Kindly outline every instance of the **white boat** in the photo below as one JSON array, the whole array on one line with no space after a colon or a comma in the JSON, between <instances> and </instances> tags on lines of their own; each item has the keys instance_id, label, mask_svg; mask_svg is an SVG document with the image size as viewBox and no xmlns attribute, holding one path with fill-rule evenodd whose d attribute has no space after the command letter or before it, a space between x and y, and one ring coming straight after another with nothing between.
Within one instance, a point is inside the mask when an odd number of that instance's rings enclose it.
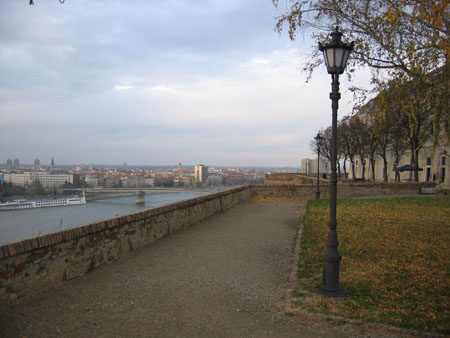
<instances>
[{"instance_id":1,"label":"white boat","mask_svg":"<svg viewBox=\"0 0 450 338\"><path fill-rule=\"evenodd\" d=\"M9 202L4 203L0 203L0 211L7 210L15 210L35 208L43 207L64 206L75 205L86 204L86 200L84 195L81 197L76 197L78 196L67 198L50 199L40 200L17 200Z\"/></svg>"}]
</instances>

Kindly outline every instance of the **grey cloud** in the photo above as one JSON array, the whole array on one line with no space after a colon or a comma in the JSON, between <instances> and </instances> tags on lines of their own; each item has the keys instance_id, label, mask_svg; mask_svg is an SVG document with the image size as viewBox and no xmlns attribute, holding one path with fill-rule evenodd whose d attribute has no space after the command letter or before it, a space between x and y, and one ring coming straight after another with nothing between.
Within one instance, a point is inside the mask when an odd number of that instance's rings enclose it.
<instances>
[{"instance_id":1,"label":"grey cloud","mask_svg":"<svg viewBox=\"0 0 450 338\"><path fill-rule=\"evenodd\" d=\"M258 56L270 58L275 50L282 51L296 46L273 31L276 11L269 0L198 0L194 1L182 0L67 0L63 6L58 1L36 0L33 7L25 1L0 1L0 117L7 128L0 129L0 161L18 157L23 162L53 154L60 162L109 163L134 162L146 154L149 163L213 162L248 165L255 163L294 165L300 162L290 149L297 149L307 155L309 151L309 141L303 141L324 126L317 107L301 107L301 97L315 97L315 92L298 92L285 86L295 82L299 67L272 77L248 64L249 60ZM148 87L173 88L174 94L150 93ZM328 120L329 103L325 103L324 114ZM290 55L276 61L293 60ZM58 148L62 142L66 145L64 151Z\"/></svg>"}]
</instances>

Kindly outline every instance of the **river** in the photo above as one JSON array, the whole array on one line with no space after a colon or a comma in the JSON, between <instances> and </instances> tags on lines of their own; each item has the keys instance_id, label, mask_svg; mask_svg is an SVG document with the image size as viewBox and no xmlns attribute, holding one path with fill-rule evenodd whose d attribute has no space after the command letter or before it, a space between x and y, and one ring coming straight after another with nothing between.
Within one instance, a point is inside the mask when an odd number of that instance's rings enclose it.
<instances>
[{"instance_id":1,"label":"river","mask_svg":"<svg viewBox=\"0 0 450 338\"><path fill-rule=\"evenodd\" d=\"M74 227L122 215L136 212L147 209L154 208L159 206L205 195L204 193L192 192L176 192L170 193L154 194L145 196L145 205L136 205L136 197L134 196L113 198L91 201L84 205L65 206L4 211L0 211L0 245L2 245Z\"/></svg>"}]
</instances>

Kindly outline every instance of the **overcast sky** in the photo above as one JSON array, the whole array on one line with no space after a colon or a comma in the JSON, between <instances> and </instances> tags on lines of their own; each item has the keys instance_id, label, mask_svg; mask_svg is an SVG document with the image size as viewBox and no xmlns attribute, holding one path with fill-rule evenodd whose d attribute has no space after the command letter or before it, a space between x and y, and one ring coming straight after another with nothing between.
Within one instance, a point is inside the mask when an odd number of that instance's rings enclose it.
<instances>
[{"instance_id":1,"label":"overcast sky","mask_svg":"<svg viewBox=\"0 0 450 338\"><path fill-rule=\"evenodd\" d=\"M317 43L301 36L294 42L274 31L275 18L279 13L270 0L68 0L62 5L56 0L35 0L35 6L28 6L29 0L2 1L0 6L0 163L17 158L23 163L31 163L38 157L44 165L54 157L57 164L120 164L163 165L183 163L187 165L202 164L213 166L284 166L299 167L301 158L312 157L308 144L318 130L331 125L330 78L323 66L315 72L312 81L305 83L306 74L301 72L304 57ZM339 116L347 115L352 109L351 95L344 90L351 84L342 76Z\"/></svg>"}]
</instances>

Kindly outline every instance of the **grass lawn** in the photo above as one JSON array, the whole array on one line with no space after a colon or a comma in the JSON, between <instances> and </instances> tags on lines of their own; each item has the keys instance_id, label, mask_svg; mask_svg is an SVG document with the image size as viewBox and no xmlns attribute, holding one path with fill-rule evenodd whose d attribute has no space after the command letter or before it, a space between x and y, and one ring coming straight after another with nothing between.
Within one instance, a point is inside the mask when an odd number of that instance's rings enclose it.
<instances>
[{"instance_id":1,"label":"grass lawn","mask_svg":"<svg viewBox=\"0 0 450 338\"><path fill-rule=\"evenodd\" d=\"M309 201L306 209L300 254L298 287L293 296L293 306L298 309L309 312L326 314L372 322L385 323L399 327L450 334L450 198L446 196L421 197L383 198L375 199L339 199L337 209L339 251L342 256L340 268L340 281L348 296L342 299L330 299L313 293L321 284L322 262L328 229L329 211L329 200Z\"/></svg>"}]
</instances>

